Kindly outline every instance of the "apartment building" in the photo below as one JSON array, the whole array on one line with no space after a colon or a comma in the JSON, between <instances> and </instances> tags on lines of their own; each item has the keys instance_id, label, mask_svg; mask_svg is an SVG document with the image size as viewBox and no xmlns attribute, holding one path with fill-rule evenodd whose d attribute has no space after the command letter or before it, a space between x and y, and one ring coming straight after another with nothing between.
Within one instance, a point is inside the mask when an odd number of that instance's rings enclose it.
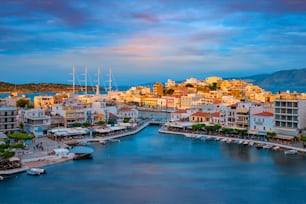
<instances>
[{"instance_id":1,"label":"apartment building","mask_svg":"<svg viewBox=\"0 0 306 204\"><path fill-rule=\"evenodd\" d=\"M17 114L17 110L16 107L0 107L0 132L5 132L3 133L10 132L18 130L17 120L16 118Z\"/></svg>"}]
</instances>

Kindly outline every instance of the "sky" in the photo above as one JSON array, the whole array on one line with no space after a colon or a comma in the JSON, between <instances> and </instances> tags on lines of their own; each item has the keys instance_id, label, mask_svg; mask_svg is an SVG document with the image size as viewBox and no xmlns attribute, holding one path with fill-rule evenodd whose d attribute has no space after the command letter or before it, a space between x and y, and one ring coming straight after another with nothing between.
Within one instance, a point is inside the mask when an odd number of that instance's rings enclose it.
<instances>
[{"instance_id":1,"label":"sky","mask_svg":"<svg viewBox=\"0 0 306 204\"><path fill-rule=\"evenodd\" d=\"M202 79L214 75L224 77L239 77L272 72L281 70L305 68L306 38L306 1L302 0L217 0L158 0L154 1L143 0L137 1L131 0L109 1L95 0L85 1L75 0L71 1L53 0L1 0L0 15L0 81L15 83L47 82L54 83L70 83L72 66L76 66L76 83L81 85L84 78L84 70L86 66L89 74L89 83L96 84L97 68L101 67L102 84L108 79L108 70L111 69L116 83L120 85L132 85L157 81L164 82L168 79L181 80L191 77Z\"/></svg>"}]
</instances>

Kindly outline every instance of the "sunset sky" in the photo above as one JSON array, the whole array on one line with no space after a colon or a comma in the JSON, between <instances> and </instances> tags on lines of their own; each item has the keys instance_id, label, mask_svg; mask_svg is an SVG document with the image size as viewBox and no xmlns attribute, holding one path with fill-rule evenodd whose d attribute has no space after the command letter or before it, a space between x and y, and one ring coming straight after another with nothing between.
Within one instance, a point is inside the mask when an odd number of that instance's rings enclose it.
<instances>
[{"instance_id":1,"label":"sunset sky","mask_svg":"<svg viewBox=\"0 0 306 204\"><path fill-rule=\"evenodd\" d=\"M238 0L194 0L180 1L176 0L138 1L127 0L115 1L106 1L92 0L88 1L38 0L1 0L0 15L0 81L15 83L46 82L69 83L71 68L75 64L77 73L77 83L81 84L83 68L87 65L90 75L89 80L94 81L96 77L96 70L99 65L104 81L107 77L107 71L110 67L118 84L127 85L158 81L164 82L168 79L180 80L192 77L203 79L211 75L215 75L223 77L247 76L255 74L268 73L280 70L306 67L306 0L272 0L268 1Z\"/></svg>"}]
</instances>

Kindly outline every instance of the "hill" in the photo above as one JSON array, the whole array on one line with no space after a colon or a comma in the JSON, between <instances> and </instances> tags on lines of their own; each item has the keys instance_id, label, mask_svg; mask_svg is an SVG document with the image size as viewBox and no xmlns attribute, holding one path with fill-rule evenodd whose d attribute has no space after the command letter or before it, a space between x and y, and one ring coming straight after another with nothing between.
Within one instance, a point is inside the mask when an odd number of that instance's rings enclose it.
<instances>
[{"instance_id":1,"label":"hill","mask_svg":"<svg viewBox=\"0 0 306 204\"><path fill-rule=\"evenodd\" d=\"M17 91L20 93L25 93L44 92L71 92L72 90L72 85L63 84L43 83L39 83L19 84L13 84L4 82L0 82L0 92L13 92ZM84 87L80 86L76 86L76 90L81 92ZM90 90L94 87L88 87L88 90Z\"/></svg>"},{"instance_id":2,"label":"hill","mask_svg":"<svg viewBox=\"0 0 306 204\"><path fill-rule=\"evenodd\" d=\"M298 69L286 70L279 71L269 74L265 74L255 75L247 77L243 77L242 79L243 79L259 86L265 89L273 92L280 91L286 91L286 90L302 92L306 92L306 68L302 69Z\"/></svg>"}]
</instances>

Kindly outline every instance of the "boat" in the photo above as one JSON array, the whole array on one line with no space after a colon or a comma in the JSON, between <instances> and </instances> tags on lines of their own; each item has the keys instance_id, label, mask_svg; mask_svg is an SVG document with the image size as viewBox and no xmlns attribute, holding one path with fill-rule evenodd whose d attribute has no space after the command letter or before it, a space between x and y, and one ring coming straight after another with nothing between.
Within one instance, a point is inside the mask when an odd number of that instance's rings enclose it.
<instances>
[{"instance_id":1,"label":"boat","mask_svg":"<svg viewBox=\"0 0 306 204\"><path fill-rule=\"evenodd\" d=\"M4 180L5 179L1 176L0 175L0 180Z\"/></svg>"},{"instance_id":2,"label":"boat","mask_svg":"<svg viewBox=\"0 0 306 204\"><path fill-rule=\"evenodd\" d=\"M104 144L108 143L104 140L100 141L99 142L99 143L104 145Z\"/></svg>"},{"instance_id":3,"label":"boat","mask_svg":"<svg viewBox=\"0 0 306 204\"><path fill-rule=\"evenodd\" d=\"M120 140L118 139L109 139L109 141L114 142L120 142Z\"/></svg>"},{"instance_id":4,"label":"boat","mask_svg":"<svg viewBox=\"0 0 306 204\"><path fill-rule=\"evenodd\" d=\"M270 145L265 145L264 144L263 149L269 149L273 147Z\"/></svg>"},{"instance_id":5,"label":"boat","mask_svg":"<svg viewBox=\"0 0 306 204\"><path fill-rule=\"evenodd\" d=\"M29 175L34 176L38 176L41 174L39 172L31 169L29 169L29 171L28 169L26 173Z\"/></svg>"},{"instance_id":6,"label":"boat","mask_svg":"<svg viewBox=\"0 0 306 204\"><path fill-rule=\"evenodd\" d=\"M46 170L41 168L31 168L31 170L38 172L41 174L46 174Z\"/></svg>"},{"instance_id":7,"label":"boat","mask_svg":"<svg viewBox=\"0 0 306 204\"><path fill-rule=\"evenodd\" d=\"M287 155L294 155L298 153L297 150L288 150L284 152L286 156Z\"/></svg>"},{"instance_id":8,"label":"boat","mask_svg":"<svg viewBox=\"0 0 306 204\"><path fill-rule=\"evenodd\" d=\"M275 151L280 149L280 147L279 146L275 146L274 148L273 146L273 150L275 150Z\"/></svg>"},{"instance_id":9,"label":"boat","mask_svg":"<svg viewBox=\"0 0 306 204\"><path fill-rule=\"evenodd\" d=\"M259 149L263 148L264 145L259 143L259 144L256 145L256 148Z\"/></svg>"}]
</instances>

